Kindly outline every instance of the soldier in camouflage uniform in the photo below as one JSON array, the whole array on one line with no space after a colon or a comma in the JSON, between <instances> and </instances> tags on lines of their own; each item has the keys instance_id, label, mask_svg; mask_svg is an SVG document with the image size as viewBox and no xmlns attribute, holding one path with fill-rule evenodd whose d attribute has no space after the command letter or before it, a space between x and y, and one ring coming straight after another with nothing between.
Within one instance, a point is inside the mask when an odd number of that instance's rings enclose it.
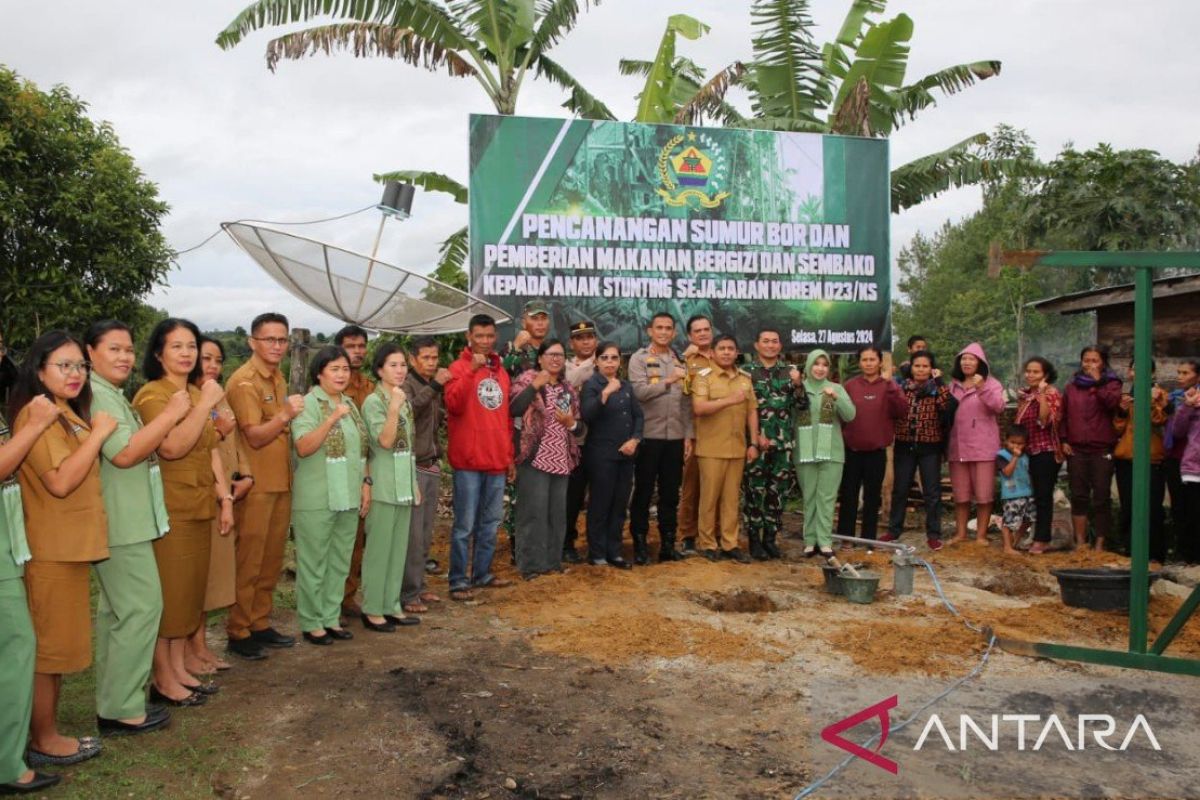
<instances>
[{"instance_id":1,"label":"soldier in camouflage uniform","mask_svg":"<svg viewBox=\"0 0 1200 800\"><path fill-rule=\"evenodd\" d=\"M794 437L794 413L798 403L808 402L806 394L794 390L801 377L796 367L780 360L782 345L780 332L767 328L759 331L754 346L758 357L744 368L750 374L758 404L760 456L747 465L742 481L742 512L748 537L751 557L760 560L780 558L776 537L782 526L783 505L794 485L795 478L791 455Z\"/></svg>"},{"instance_id":2,"label":"soldier in camouflage uniform","mask_svg":"<svg viewBox=\"0 0 1200 800\"><path fill-rule=\"evenodd\" d=\"M527 302L523 308L522 327L512 342L508 343L501 353L502 365L512 380L529 369L537 369L538 360L537 351L549 333L550 321L548 306L542 299L535 299ZM516 507L517 499L516 483L510 480L506 487L505 511L502 527L508 532L511 546L510 559L515 564ZM516 418L514 433L514 453L518 451L521 419Z\"/></svg>"}]
</instances>

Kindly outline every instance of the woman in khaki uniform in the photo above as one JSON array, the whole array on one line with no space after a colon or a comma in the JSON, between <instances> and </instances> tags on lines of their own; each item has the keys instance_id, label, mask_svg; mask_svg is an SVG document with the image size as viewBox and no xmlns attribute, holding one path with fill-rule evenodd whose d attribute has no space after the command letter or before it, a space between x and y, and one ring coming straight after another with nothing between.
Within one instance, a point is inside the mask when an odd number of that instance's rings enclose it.
<instances>
[{"instance_id":1,"label":"woman in khaki uniform","mask_svg":"<svg viewBox=\"0 0 1200 800\"><path fill-rule=\"evenodd\" d=\"M209 568L201 623L188 641L184 666L190 674L208 675L231 668L229 664L214 653L207 645L207 616L209 612L226 609L235 603L236 579L235 530L222 535L219 519L214 518L211 524ZM210 414L220 442L217 447L224 475L231 484L235 505L248 493L253 484L252 469L240 440L235 418L227 400L223 398ZM193 385L199 387L209 380L220 383L226 353L220 341L202 335L200 341L201 375Z\"/></svg>"},{"instance_id":2,"label":"woman in khaki uniform","mask_svg":"<svg viewBox=\"0 0 1200 800\"><path fill-rule=\"evenodd\" d=\"M91 394L83 346L67 332L51 331L38 338L29 351L10 399L14 433L19 436L26 425L33 423L33 399L41 394L54 400L61 416L41 434L21 466L19 476L31 560L26 565L25 580L30 612L37 639L29 761L31 766L74 764L99 754L101 747L97 739L65 737L58 732L56 718L63 675L84 671L91 664L90 564L108 558L107 525L99 474L99 452L104 441L116 430L116 419L103 412L90 415Z\"/></svg>"},{"instance_id":3,"label":"woman in khaki uniform","mask_svg":"<svg viewBox=\"0 0 1200 800\"><path fill-rule=\"evenodd\" d=\"M218 438L209 415L224 394L219 384L208 380L200 390L189 384L199 373L199 332L190 321L168 318L154 327L143 363L143 372L148 381L135 396L133 404L147 426L165 412L175 392L187 390L192 409L174 426L158 448L167 510L170 518L170 533L153 543L163 594L163 611L154 656L151 697L176 706L202 705L217 687L201 682L188 672L184 663L187 640L200 624L209 566L211 521L219 511L221 531L227 535L233 524L233 502L217 450Z\"/></svg>"},{"instance_id":4,"label":"woman in khaki uniform","mask_svg":"<svg viewBox=\"0 0 1200 800\"><path fill-rule=\"evenodd\" d=\"M31 401L25 426L17 437L10 439L8 425L0 415L0 654L0 697L5 699L0 705L0 793L28 793L53 786L62 779L59 775L35 772L27 767L24 759L32 710L36 644L23 582L24 565L30 558L26 536L20 490L16 477L17 469L40 437L60 416L54 401L40 395Z\"/></svg>"}]
</instances>

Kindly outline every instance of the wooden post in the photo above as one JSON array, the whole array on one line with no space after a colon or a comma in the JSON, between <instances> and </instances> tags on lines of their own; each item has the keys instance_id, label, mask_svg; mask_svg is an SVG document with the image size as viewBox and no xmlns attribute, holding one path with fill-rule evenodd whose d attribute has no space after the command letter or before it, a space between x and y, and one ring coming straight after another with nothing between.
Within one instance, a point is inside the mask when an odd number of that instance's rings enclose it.
<instances>
[{"instance_id":1,"label":"wooden post","mask_svg":"<svg viewBox=\"0 0 1200 800\"><path fill-rule=\"evenodd\" d=\"M310 330L302 328L293 328L290 333L289 354L290 359L289 392L293 394L305 394L308 389L308 375Z\"/></svg>"}]
</instances>

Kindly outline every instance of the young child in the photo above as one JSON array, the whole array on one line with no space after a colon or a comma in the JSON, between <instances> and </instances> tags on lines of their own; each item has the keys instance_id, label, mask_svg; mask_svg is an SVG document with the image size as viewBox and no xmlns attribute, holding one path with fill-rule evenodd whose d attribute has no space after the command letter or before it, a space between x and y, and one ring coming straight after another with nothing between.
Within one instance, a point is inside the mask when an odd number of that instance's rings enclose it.
<instances>
[{"instance_id":1,"label":"young child","mask_svg":"<svg viewBox=\"0 0 1200 800\"><path fill-rule=\"evenodd\" d=\"M1026 429L1020 425L1012 425L1005 436L1004 448L997 452L997 465L1000 475L1000 496L1002 503L1002 530L1003 551L1007 554L1018 555L1013 543L1024 536L1029 528L1035 521L1035 507L1029 469L1029 458L1024 452L1028 436Z\"/></svg>"}]
</instances>

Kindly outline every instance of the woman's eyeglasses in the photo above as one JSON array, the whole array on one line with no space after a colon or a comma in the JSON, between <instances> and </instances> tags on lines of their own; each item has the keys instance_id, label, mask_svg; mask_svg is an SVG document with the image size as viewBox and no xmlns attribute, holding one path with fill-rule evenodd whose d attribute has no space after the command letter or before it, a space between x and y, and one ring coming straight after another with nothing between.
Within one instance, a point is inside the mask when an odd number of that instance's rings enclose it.
<instances>
[{"instance_id":1,"label":"woman's eyeglasses","mask_svg":"<svg viewBox=\"0 0 1200 800\"><path fill-rule=\"evenodd\" d=\"M63 376L76 374L80 375L87 374L90 370L92 366L89 362L83 361L77 362L57 362L53 364Z\"/></svg>"}]
</instances>

